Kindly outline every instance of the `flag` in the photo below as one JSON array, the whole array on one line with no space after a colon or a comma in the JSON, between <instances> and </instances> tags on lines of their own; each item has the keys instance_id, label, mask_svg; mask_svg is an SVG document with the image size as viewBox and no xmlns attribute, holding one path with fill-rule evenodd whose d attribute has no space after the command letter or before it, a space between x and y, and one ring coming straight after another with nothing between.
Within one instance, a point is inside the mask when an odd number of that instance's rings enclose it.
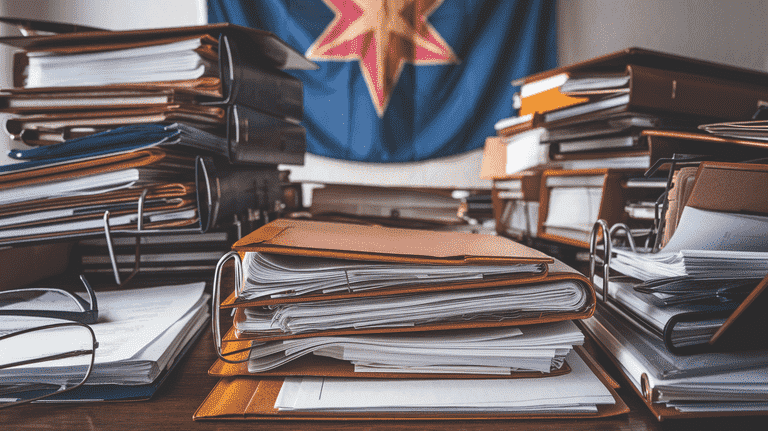
<instances>
[{"instance_id":1,"label":"flag","mask_svg":"<svg viewBox=\"0 0 768 431\"><path fill-rule=\"evenodd\" d=\"M307 130L307 149L309 153L336 159L382 163L419 161L458 154L482 147L486 137L495 134L493 126L496 121L514 115L512 81L556 66L555 0L488 1L479 0L208 0L209 22L226 22L270 31L320 66L318 70L289 72L304 82L304 126Z\"/></svg>"}]
</instances>

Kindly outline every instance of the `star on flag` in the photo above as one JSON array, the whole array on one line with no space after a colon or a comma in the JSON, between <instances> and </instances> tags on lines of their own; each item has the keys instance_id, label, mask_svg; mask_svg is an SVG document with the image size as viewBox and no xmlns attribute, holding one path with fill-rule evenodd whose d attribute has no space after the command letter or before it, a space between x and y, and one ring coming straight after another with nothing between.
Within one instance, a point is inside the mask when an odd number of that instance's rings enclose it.
<instances>
[{"instance_id":1,"label":"star on flag","mask_svg":"<svg viewBox=\"0 0 768 431\"><path fill-rule=\"evenodd\" d=\"M379 117L383 116L403 68L406 62L418 65L452 64L459 62L451 48L428 22L427 18L444 0L323 0L335 13L335 18L307 51L306 57L313 60L328 61L343 61L358 60L375 108Z\"/></svg>"}]
</instances>

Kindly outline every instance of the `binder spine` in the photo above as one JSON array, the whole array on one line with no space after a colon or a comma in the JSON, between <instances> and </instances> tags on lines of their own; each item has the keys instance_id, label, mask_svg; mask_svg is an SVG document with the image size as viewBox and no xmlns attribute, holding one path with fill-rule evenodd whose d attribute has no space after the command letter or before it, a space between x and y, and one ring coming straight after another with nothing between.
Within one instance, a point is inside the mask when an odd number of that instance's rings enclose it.
<instances>
[{"instance_id":1,"label":"binder spine","mask_svg":"<svg viewBox=\"0 0 768 431\"><path fill-rule=\"evenodd\" d=\"M630 86L630 107L653 112L658 111L700 116L728 120L737 120L750 118L757 108L759 101L768 99L768 88L741 82L702 76L687 73L658 70L630 65L628 69L631 75Z\"/></svg>"},{"instance_id":2,"label":"binder spine","mask_svg":"<svg viewBox=\"0 0 768 431\"><path fill-rule=\"evenodd\" d=\"M229 161L234 164L258 164L271 165L284 164L303 165L306 148L306 131L301 125L263 113L243 105L228 106L227 119L228 128L227 137L229 148Z\"/></svg>"},{"instance_id":3,"label":"binder spine","mask_svg":"<svg viewBox=\"0 0 768 431\"><path fill-rule=\"evenodd\" d=\"M248 54L246 50L238 48L236 39L222 35L219 40L219 67L222 80L224 99L221 103L232 105L247 106L280 117L284 117L301 121L303 117L303 86L300 80L282 71L265 66L264 62Z\"/></svg>"}]
</instances>

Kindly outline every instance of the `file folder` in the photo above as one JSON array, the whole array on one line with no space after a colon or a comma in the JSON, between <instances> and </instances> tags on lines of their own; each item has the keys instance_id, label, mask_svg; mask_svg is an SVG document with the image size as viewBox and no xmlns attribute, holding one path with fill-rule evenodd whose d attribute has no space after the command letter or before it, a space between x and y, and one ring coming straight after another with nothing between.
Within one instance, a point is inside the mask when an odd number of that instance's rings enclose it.
<instances>
[{"instance_id":1,"label":"file folder","mask_svg":"<svg viewBox=\"0 0 768 431\"><path fill-rule=\"evenodd\" d=\"M585 350L578 348L579 355L589 369L599 380L612 396L614 404L598 405L597 413L565 413L561 414L525 413L432 413L428 412L408 413L367 412L363 413L299 413L279 412L274 406L284 378L280 377L236 377L222 378L192 417L196 420L226 419L231 420L448 420L551 419L565 419L610 417L627 413L629 409L616 392L617 385ZM536 380L546 381L557 377Z\"/></svg>"},{"instance_id":2,"label":"file folder","mask_svg":"<svg viewBox=\"0 0 768 431\"><path fill-rule=\"evenodd\" d=\"M279 304L316 303L323 301L368 298L385 298L397 295L419 295L443 292L472 294L481 290L492 292L499 288L514 289L519 286L533 289L540 284L548 286L558 282L567 282L584 295L586 301L580 309L571 311L554 311L523 314L519 317L501 320L493 319L429 323L412 326L405 326L326 330L322 335L331 335L400 332L498 327L542 323L585 318L592 314L594 302L594 293L584 277L573 269L535 250L501 237L450 232L438 232L298 220L280 219L266 225L240 240L232 248L241 255L248 252L272 253L286 255L343 259L394 264L427 263L454 266L532 264L541 269L533 272L446 283L406 284L379 289L312 294L277 298L268 297L252 300L243 300L235 293L221 303L221 309L236 308L235 322L245 319L244 308ZM290 335L263 334L238 338L272 340L311 336L319 333L310 332Z\"/></svg>"},{"instance_id":3,"label":"file folder","mask_svg":"<svg viewBox=\"0 0 768 431\"><path fill-rule=\"evenodd\" d=\"M23 242L71 239L90 235L110 228L117 231L129 229L137 224L140 210L143 210L144 225L149 229L185 228L200 229L199 211L195 197L194 172L194 159L188 155L152 148L142 150L8 172L0 174L0 192L5 202L0 209L5 226L0 232L0 244L14 244ZM49 213L56 210L64 212L58 216L51 214L39 219L19 220L32 211ZM103 189L88 194L64 192L72 187L82 187L86 185L94 189L98 185ZM110 225L104 219L105 211L110 211L121 220ZM106 184L96 184L95 178L102 178L115 186L109 189ZM138 178L132 185L128 183L134 177Z\"/></svg>"},{"instance_id":4,"label":"file folder","mask_svg":"<svg viewBox=\"0 0 768 431\"><path fill-rule=\"evenodd\" d=\"M550 145L550 158L556 162L572 161L590 159L603 160L618 157L647 157L647 161L644 166L646 170L662 159L670 159L676 154L711 156L719 160L736 162L744 160L758 159L768 156L768 143L748 140L724 138L701 133L653 127L653 128L636 130L638 142L638 146L626 150L606 151L594 151L587 153L561 153L556 144Z\"/></svg>"}]
</instances>

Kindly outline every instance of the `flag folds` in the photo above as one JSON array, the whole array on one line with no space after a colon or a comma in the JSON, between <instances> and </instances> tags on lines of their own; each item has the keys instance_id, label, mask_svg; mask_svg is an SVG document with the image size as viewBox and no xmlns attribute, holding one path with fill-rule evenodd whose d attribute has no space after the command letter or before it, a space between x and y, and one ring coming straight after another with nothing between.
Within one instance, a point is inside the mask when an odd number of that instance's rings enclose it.
<instances>
[{"instance_id":1,"label":"flag folds","mask_svg":"<svg viewBox=\"0 0 768 431\"><path fill-rule=\"evenodd\" d=\"M290 71L304 82L304 125L307 130L307 152L331 158L367 162L408 162L448 156L482 147L486 136L495 134L493 124L500 119L514 114L512 103L514 90L511 81L556 66L555 0L259 0L209 0L209 21L232 23L271 31L319 65L318 71Z\"/></svg>"}]
</instances>

